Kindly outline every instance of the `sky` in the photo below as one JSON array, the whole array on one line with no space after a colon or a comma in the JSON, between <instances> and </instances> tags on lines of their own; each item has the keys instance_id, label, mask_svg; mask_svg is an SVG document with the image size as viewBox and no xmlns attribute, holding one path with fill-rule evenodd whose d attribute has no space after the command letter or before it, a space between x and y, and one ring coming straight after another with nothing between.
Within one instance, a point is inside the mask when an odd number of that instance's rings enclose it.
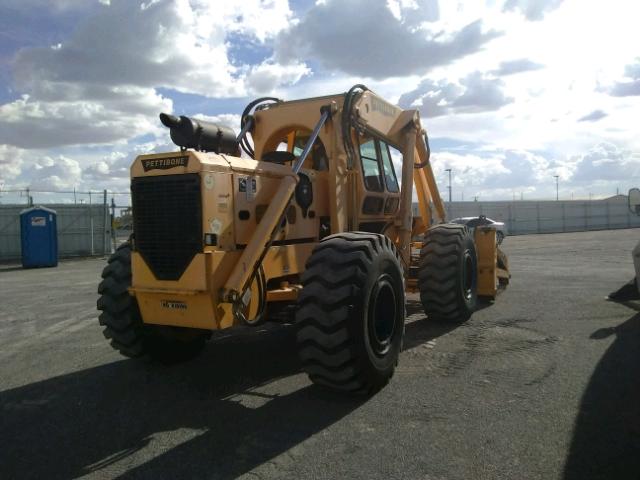
<instances>
[{"instance_id":1,"label":"sky","mask_svg":"<svg viewBox=\"0 0 640 480\"><path fill-rule=\"evenodd\" d=\"M239 115L247 103L258 96L275 96L288 100L343 92L359 82L404 108L417 108L431 139L433 169L444 196L451 168L453 200L554 199L557 176L560 199L604 198L640 185L640 138L638 126L640 107L640 3L626 0L288 0L4 0L0 6L0 202L16 201L13 189L69 191L103 190L121 192L129 190L129 166L137 154L175 150L157 117L161 111L213 119L238 129Z\"/></svg>"}]
</instances>

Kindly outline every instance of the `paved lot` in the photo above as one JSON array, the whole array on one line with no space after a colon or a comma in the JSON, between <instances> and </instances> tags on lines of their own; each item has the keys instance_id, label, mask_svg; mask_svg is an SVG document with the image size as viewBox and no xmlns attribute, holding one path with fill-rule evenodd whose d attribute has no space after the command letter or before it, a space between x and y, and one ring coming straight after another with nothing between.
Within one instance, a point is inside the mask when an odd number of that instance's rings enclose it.
<instances>
[{"instance_id":1,"label":"paved lot","mask_svg":"<svg viewBox=\"0 0 640 480\"><path fill-rule=\"evenodd\" d=\"M456 327L425 320L412 296L405 345L397 372L389 386L371 399L350 400L314 388L299 371L291 327L244 331L214 338L202 356L184 365L169 367L121 359L105 342L95 316L96 285L104 260L63 261L58 268L37 270L0 269L0 478L236 478L330 478L489 479L637 479L640 475L640 317L632 307L603 301L606 294L632 277L630 251L640 237L640 230L508 237L504 246L511 259L513 283L495 304L476 313L469 323Z\"/></svg>"}]
</instances>

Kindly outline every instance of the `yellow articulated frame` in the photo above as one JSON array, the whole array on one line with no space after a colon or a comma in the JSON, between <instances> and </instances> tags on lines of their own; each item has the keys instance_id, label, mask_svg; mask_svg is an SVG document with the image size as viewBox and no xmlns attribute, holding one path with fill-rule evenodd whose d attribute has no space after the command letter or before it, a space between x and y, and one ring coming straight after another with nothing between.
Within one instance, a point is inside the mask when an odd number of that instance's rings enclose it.
<instances>
[{"instance_id":1,"label":"yellow articulated frame","mask_svg":"<svg viewBox=\"0 0 640 480\"><path fill-rule=\"evenodd\" d=\"M134 281L130 291L136 298L145 323L188 327L213 330L231 327L236 323L229 303L220 303L218 293L240 258L242 250L232 252L220 251L211 251L196 255L178 281L163 281L157 280L141 256L137 252L132 252L132 268L135 272ZM302 273L306 260L310 256L315 244L307 244L276 246L270 247L263 261L263 269L270 274L267 279ZM291 301L297 298L298 287L284 284L275 289L267 292L267 301ZM252 300L249 305L247 318L252 319L257 314L258 290L252 285Z\"/></svg>"}]
</instances>

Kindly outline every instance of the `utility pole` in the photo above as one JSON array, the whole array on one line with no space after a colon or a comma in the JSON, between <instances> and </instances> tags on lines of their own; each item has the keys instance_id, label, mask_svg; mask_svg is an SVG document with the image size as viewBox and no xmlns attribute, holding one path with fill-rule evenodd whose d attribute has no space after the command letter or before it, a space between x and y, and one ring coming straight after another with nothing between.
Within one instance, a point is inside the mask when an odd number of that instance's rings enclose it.
<instances>
[{"instance_id":1,"label":"utility pole","mask_svg":"<svg viewBox=\"0 0 640 480\"><path fill-rule=\"evenodd\" d=\"M452 201L452 188L451 184L452 176L452 170L453 169L449 168L444 171L447 171L449 175L449 182L448 186L449 198L449 203L453 202Z\"/></svg>"},{"instance_id":2,"label":"utility pole","mask_svg":"<svg viewBox=\"0 0 640 480\"><path fill-rule=\"evenodd\" d=\"M558 185L559 177L558 175L554 175L556 182L556 201L560 200L559 199L559 194Z\"/></svg>"}]
</instances>

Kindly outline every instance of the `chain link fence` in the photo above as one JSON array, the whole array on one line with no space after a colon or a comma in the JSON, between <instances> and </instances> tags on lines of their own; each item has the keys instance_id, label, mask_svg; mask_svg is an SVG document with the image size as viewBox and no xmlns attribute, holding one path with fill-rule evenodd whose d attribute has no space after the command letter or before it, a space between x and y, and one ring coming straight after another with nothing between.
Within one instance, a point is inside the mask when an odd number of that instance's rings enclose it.
<instances>
[{"instance_id":1,"label":"chain link fence","mask_svg":"<svg viewBox=\"0 0 640 480\"><path fill-rule=\"evenodd\" d=\"M63 257L101 256L110 254L122 239L128 237L130 231L119 229L118 214L128 208L128 197L123 201L124 205L117 205L114 198L124 195L128 196L128 192L116 192L98 191L84 192L78 191L64 192L42 191L23 189L21 190L3 190L0 206L0 262L11 263L21 259L20 212L32 206L43 206L57 211L58 256ZM6 203L8 199L12 203Z\"/></svg>"}]
</instances>

